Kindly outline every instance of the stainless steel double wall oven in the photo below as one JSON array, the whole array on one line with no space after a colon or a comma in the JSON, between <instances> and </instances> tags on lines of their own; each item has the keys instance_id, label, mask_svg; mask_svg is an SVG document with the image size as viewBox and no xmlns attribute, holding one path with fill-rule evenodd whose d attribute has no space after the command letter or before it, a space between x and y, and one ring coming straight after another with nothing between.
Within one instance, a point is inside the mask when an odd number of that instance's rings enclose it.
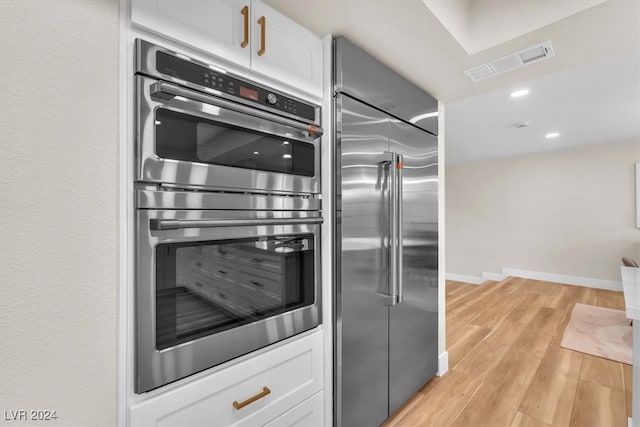
<instances>
[{"instance_id":1,"label":"stainless steel double wall oven","mask_svg":"<svg viewBox=\"0 0 640 427\"><path fill-rule=\"evenodd\" d=\"M145 392L315 327L320 323L320 226L322 222L319 173L321 125L320 107L236 76L220 68L138 39L136 43L136 228L136 393Z\"/></svg>"}]
</instances>

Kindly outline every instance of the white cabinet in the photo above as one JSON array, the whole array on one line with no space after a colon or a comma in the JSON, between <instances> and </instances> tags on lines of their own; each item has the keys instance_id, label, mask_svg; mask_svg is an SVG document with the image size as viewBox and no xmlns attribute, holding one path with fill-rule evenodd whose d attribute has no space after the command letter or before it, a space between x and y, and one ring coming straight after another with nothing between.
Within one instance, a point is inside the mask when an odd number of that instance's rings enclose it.
<instances>
[{"instance_id":1,"label":"white cabinet","mask_svg":"<svg viewBox=\"0 0 640 427\"><path fill-rule=\"evenodd\" d=\"M297 419L307 418L310 412L313 420L322 415L323 362L323 333L318 331L219 371L130 406L129 411L129 426L210 426L215 425L252 426L263 425L283 417L283 423L273 425L295 425L295 414L301 414ZM298 406L320 392L320 401ZM298 410L291 419L285 417L291 410Z\"/></svg>"},{"instance_id":2,"label":"white cabinet","mask_svg":"<svg viewBox=\"0 0 640 427\"><path fill-rule=\"evenodd\" d=\"M323 396L322 392L320 392L282 415L266 424L264 427L320 427L324 425Z\"/></svg>"},{"instance_id":3,"label":"white cabinet","mask_svg":"<svg viewBox=\"0 0 640 427\"><path fill-rule=\"evenodd\" d=\"M322 41L312 33L271 8L256 0L131 0L131 23L209 53L265 76L318 96L322 96Z\"/></svg>"},{"instance_id":4,"label":"white cabinet","mask_svg":"<svg viewBox=\"0 0 640 427\"><path fill-rule=\"evenodd\" d=\"M245 15L247 25L249 21L249 11L248 2L233 0L131 0L131 20L136 25L161 34L180 42L194 46L201 50L209 52L245 67L250 67L249 43L244 43Z\"/></svg>"},{"instance_id":5,"label":"white cabinet","mask_svg":"<svg viewBox=\"0 0 640 427\"><path fill-rule=\"evenodd\" d=\"M252 20L257 24L252 33L251 65L253 70L267 76L280 76L279 79L318 95L322 95L322 41L310 32L289 19L258 1L252 1Z\"/></svg>"}]
</instances>

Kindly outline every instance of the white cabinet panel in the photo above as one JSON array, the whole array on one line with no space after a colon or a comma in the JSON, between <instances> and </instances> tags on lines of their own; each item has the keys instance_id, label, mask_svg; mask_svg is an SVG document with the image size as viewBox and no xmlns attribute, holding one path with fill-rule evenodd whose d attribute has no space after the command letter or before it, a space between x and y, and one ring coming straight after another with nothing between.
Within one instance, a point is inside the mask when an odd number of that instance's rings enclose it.
<instances>
[{"instance_id":1,"label":"white cabinet panel","mask_svg":"<svg viewBox=\"0 0 640 427\"><path fill-rule=\"evenodd\" d=\"M268 423L263 427L322 427L324 424L323 397L323 392L316 393L317 394Z\"/></svg>"},{"instance_id":2,"label":"white cabinet panel","mask_svg":"<svg viewBox=\"0 0 640 427\"><path fill-rule=\"evenodd\" d=\"M322 41L312 33L291 20L256 0L252 0L252 6L251 65L253 70L262 74L282 81L311 93L322 96ZM258 54L263 48L265 52L261 55ZM260 23L261 18L264 18L264 24ZM264 30L264 44L262 35Z\"/></svg>"},{"instance_id":3,"label":"white cabinet panel","mask_svg":"<svg viewBox=\"0 0 640 427\"><path fill-rule=\"evenodd\" d=\"M322 41L308 30L257 0L131 0L131 20L133 24L193 47L257 72L269 78L280 81L293 87L318 96L322 96Z\"/></svg>"},{"instance_id":4,"label":"white cabinet panel","mask_svg":"<svg viewBox=\"0 0 640 427\"><path fill-rule=\"evenodd\" d=\"M248 426L262 425L274 419L318 392L322 389L323 373L323 333L319 331L220 371L131 406L129 412L129 421L131 426L200 426L223 425ZM234 408L233 401L240 403L262 392L265 386L269 389L269 393L240 409Z\"/></svg>"},{"instance_id":5,"label":"white cabinet panel","mask_svg":"<svg viewBox=\"0 0 640 427\"><path fill-rule=\"evenodd\" d=\"M132 0L131 5L131 19L134 24L223 58L245 67L250 67L250 56L248 43L243 49L245 21L242 11L245 6L250 8L250 1L226 0Z\"/></svg>"}]
</instances>

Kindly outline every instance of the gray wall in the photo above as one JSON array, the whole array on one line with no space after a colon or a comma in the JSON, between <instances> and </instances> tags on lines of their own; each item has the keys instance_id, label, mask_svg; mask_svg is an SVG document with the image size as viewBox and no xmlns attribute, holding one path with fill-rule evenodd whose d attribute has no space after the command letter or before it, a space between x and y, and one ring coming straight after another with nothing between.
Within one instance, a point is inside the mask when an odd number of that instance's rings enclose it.
<instances>
[{"instance_id":1,"label":"gray wall","mask_svg":"<svg viewBox=\"0 0 640 427\"><path fill-rule=\"evenodd\" d=\"M502 267L599 279L620 281L620 258L624 255L640 259L640 231L635 226L635 191L634 164L640 160L640 140L626 141L592 145L464 164L446 166L446 247L447 273L463 274L479 276L484 272L500 273Z\"/></svg>"},{"instance_id":2,"label":"gray wall","mask_svg":"<svg viewBox=\"0 0 640 427\"><path fill-rule=\"evenodd\" d=\"M4 410L57 410L57 425L114 425L117 421L117 403L118 176L118 0L34 1L2 1L0 5L0 264L0 318L1 332L0 359L0 414L7 425L28 425L32 423L5 421Z\"/></svg>"}]
</instances>

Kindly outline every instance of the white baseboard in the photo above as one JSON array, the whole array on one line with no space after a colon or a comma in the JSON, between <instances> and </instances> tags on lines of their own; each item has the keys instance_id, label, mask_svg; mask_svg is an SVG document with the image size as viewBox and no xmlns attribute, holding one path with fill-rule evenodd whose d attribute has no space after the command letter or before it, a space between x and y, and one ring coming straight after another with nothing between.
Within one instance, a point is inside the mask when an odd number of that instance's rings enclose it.
<instances>
[{"instance_id":1,"label":"white baseboard","mask_svg":"<svg viewBox=\"0 0 640 427\"><path fill-rule=\"evenodd\" d=\"M507 275L499 273L483 272L482 273L482 277L486 280L490 280L498 282L503 281L507 276Z\"/></svg>"},{"instance_id":2,"label":"white baseboard","mask_svg":"<svg viewBox=\"0 0 640 427\"><path fill-rule=\"evenodd\" d=\"M438 360L438 371L437 376L443 376L448 370L448 353L449 352L445 351L443 353L439 355Z\"/></svg>"},{"instance_id":3,"label":"white baseboard","mask_svg":"<svg viewBox=\"0 0 640 427\"><path fill-rule=\"evenodd\" d=\"M482 277L473 276L453 273L445 273L445 279L455 281L467 283L472 284L482 284L487 280Z\"/></svg>"},{"instance_id":4,"label":"white baseboard","mask_svg":"<svg viewBox=\"0 0 640 427\"><path fill-rule=\"evenodd\" d=\"M553 273L539 272L509 268L505 268L501 269L504 276L512 276L525 278L559 283L608 290L622 291L622 281L615 281L574 276Z\"/></svg>"}]
</instances>

